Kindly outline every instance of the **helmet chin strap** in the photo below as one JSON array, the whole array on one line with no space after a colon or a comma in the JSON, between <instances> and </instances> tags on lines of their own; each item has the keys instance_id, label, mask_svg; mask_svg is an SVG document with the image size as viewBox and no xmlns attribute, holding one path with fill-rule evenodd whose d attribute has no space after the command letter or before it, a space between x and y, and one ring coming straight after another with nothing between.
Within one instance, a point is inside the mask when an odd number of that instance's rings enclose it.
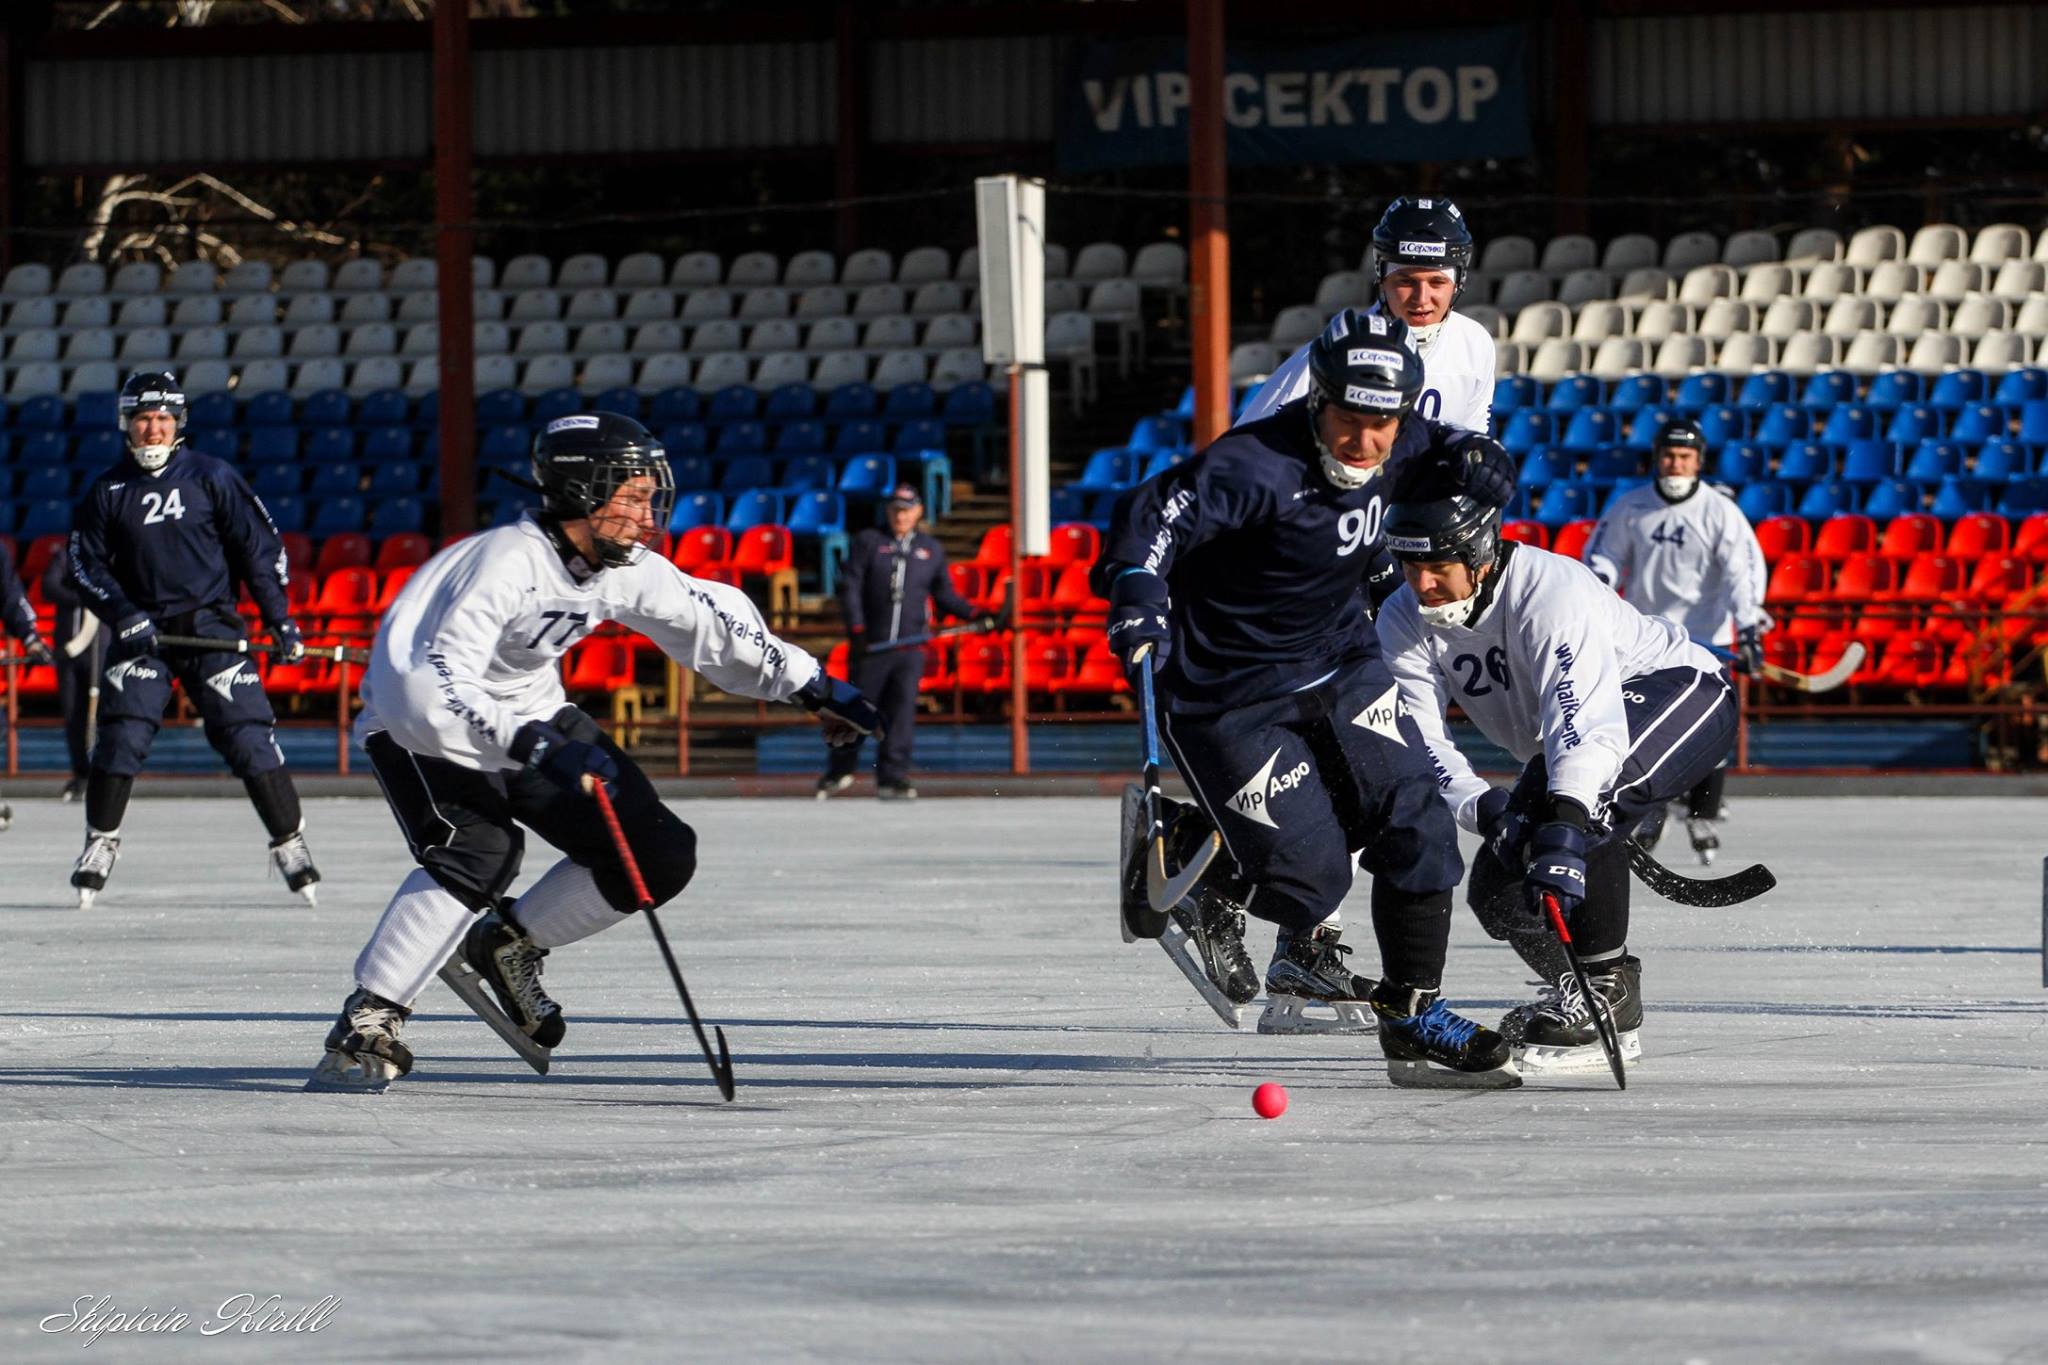
<instances>
[{"instance_id":1,"label":"helmet chin strap","mask_svg":"<svg viewBox=\"0 0 2048 1365\"><path fill-rule=\"evenodd\" d=\"M145 445L131 447L131 457L136 465L146 472L154 474L162 470L175 450L175 443L162 445Z\"/></svg>"},{"instance_id":2,"label":"helmet chin strap","mask_svg":"<svg viewBox=\"0 0 2048 1365\"><path fill-rule=\"evenodd\" d=\"M1317 449L1322 472L1329 482L1340 490L1353 491L1363 487L1379 474L1384 462L1367 467L1351 465L1337 458L1322 441L1317 414L1321 409L1318 404L1311 404L1309 415L1313 439Z\"/></svg>"},{"instance_id":3,"label":"helmet chin strap","mask_svg":"<svg viewBox=\"0 0 2048 1365\"><path fill-rule=\"evenodd\" d=\"M1476 591L1471 595L1458 601L1436 606L1418 605L1418 612L1425 624L1436 629L1445 629L1463 626L1469 621L1475 609L1479 595Z\"/></svg>"},{"instance_id":4,"label":"helmet chin strap","mask_svg":"<svg viewBox=\"0 0 2048 1365\"><path fill-rule=\"evenodd\" d=\"M1681 501L1690 496L1699 484L1698 476L1659 476L1656 481L1658 492L1667 500L1673 502Z\"/></svg>"}]
</instances>

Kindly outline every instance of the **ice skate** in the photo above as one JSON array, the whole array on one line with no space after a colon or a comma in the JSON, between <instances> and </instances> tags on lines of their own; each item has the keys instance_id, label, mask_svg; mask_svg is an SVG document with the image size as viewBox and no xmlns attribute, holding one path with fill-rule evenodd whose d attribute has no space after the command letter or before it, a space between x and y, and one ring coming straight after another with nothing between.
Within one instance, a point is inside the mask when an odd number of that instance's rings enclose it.
<instances>
[{"instance_id":1,"label":"ice skate","mask_svg":"<svg viewBox=\"0 0 2048 1365\"><path fill-rule=\"evenodd\" d=\"M1379 1025L1368 1003L1374 980L1350 972L1344 963L1351 949L1339 941L1341 931L1337 927L1321 926L1301 937L1281 934L1265 982L1269 1002L1256 1025L1262 1034L1347 1033L1377 1032Z\"/></svg>"},{"instance_id":2,"label":"ice skate","mask_svg":"<svg viewBox=\"0 0 2048 1365\"><path fill-rule=\"evenodd\" d=\"M1720 844L1715 820L1707 817L1687 817L1686 825L1692 848L1702 866L1711 866L1715 860Z\"/></svg>"},{"instance_id":3,"label":"ice skate","mask_svg":"<svg viewBox=\"0 0 2048 1365\"><path fill-rule=\"evenodd\" d=\"M916 788L908 782L877 785L877 797L882 800L915 800L919 796Z\"/></svg>"},{"instance_id":4,"label":"ice skate","mask_svg":"<svg viewBox=\"0 0 2048 1365\"><path fill-rule=\"evenodd\" d=\"M13 812L11 805L0 799L0 832L4 832L11 827Z\"/></svg>"},{"instance_id":5,"label":"ice skate","mask_svg":"<svg viewBox=\"0 0 2048 1365\"><path fill-rule=\"evenodd\" d=\"M68 780L64 785L60 794L60 801L65 804L72 804L83 799L86 788L86 782L84 778L75 777Z\"/></svg>"},{"instance_id":6,"label":"ice skate","mask_svg":"<svg viewBox=\"0 0 2048 1365\"><path fill-rule=\"evenodd\" d=\"M91 908L99 892L103 890L117 858L120 843L118 833L105 833L89 830L84 848L71 875L71 885L78 890L78 909L85 910Z\"/></svg>"},{"instance_id":7,"label":"ice skate","mask_svg":"<svg viewBox=\"0 0 2048 1365\"><path fill-rule=\"evenodd\" d=\"M1564 1074L1576 1072L1604 1072L1608 1065L1590 1007L1574 976L1567 971L1528 1016L1516 1052L1524 1074ZM1643 1056L1639 1035L1642 1018L1639 960L1629 955L1607 962L1588 965L1587 974L1594 993L1613 1024L1623 1064L1633 1065Z\"/></svg>"},{"instance_id":8,"label":"ice skate","mask_svg":"<svg viewBox=\"0 0 2048 1365\"><path fill-rule=\"evenodd\" d=\"M826 800L833 796L844 792L852 786L854 779L851 774L825 775L818 780L815 789L815 799L821 801Z\"/></svg>"},{"instance_id":9,"label":"ice skate","mask_svg":"<svg viewBox=\"0 0 2048 1365\"><path fill-rule=\"evenodd\" d=\"M347 1001L326 1039L326 1053L305 1085L307 1091L347 1093L380 1093L394 1080L411 1071L413 1054L398 1038L399 1030L411 1011L359 987Z\"/></svg>"},{"instance_id":10,"label":"ice skate","mask_svg":"<svg viewBox=\"0 0 2048 1365\"><path fill-rule=\"evenodd\" d=\"M1242 943L1245 919L1241 905L1226 892L1221 881L1206 881L1172 909L1166 929L1158 942L1223 1022L1234 1028L1242 1027L1242 1007L1257 997L1259 979Z\"/></svg>"},{"instance_id":11,"label":"ice skate","mask_svg":"<svg viewBox=\"0 0 2048 1365\"><path fill-rule=\"evenodd\" d=\"M487 983L513 1025L542 1048L553 1049L565 1035L565 1023L559 1005L547 996L539 980L547 950L535 945L515 923L495 913L484 915L465 937L460 955Z\"/></svg>"},{"instance_id":12,"label":"ice skate","mask_svg":"<svg viewBox=\"0 0 2048 1365\"><path fill-rule=\"evenodd\" d=\"M316 884L322 879L313 862L301 828L270 844L271 855L289 890L303 896L309 906L317 905Z\"/></svg>"},{"instance_id":13,"label":"ice skate","mask_svg":"<svg viewBox=\"0 0 2048 1365\"><path fill-rule=\"evenodd\" d=\"M1523 1084L1511 1048L1498 1034L1449 1010L1435 990L1422 990L1383 980L1370 994L1370 1003L1378 1019L1380 1040L1392 1085L1408 1088L1480 1089L1513 1088Z\"/></svg>"}]
</instances>

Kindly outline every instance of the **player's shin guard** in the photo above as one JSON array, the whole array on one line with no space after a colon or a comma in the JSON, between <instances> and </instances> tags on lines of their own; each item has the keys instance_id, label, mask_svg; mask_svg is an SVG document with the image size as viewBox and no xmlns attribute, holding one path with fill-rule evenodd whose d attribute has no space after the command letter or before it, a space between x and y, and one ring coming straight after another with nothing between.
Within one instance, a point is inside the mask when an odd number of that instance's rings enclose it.
<instances>
[{"instance_id":1,"label":"player's shin guard","mask_svg":"<svg viewBox=\"0 0 2048 1365\"><path fill-rule=\"evenodd\" d=\"M354 970L357 984L395 1004L409 1008L456 947L476 916L471 910L437 882L425 869L414 868L394 895L356 961Z\"/></svg>"},{"instance_id":2,"label":"player's shin guard","mask_svg":"<svg viewBox=\"0 0 2048 1365\"><path fill-rule=\"evenodd\" d=\"M591 870L565 858L555 864L513 904L509 917L542 950L565 946L626 921L631 912L614 908L603 894Z\"/></svg>"}]
</instances>

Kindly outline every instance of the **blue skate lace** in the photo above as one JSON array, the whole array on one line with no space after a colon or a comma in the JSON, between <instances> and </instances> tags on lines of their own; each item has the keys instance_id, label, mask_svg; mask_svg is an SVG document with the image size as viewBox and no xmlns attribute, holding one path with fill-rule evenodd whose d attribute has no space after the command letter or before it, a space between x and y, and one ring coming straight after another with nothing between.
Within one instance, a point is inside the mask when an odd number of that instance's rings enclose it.
<instances>
[{"instance_id":1,"label":"blue skate lace","mask_svg":"<svg viewBox=\"0 0 2048 1365\"><path fill-rule=\"evenodd\" d=\"M1455 1014L1439 1000L1434 1002L1423 1013L1404 1023L1424 1042L1454 1050L1462 1049L1479 1028L1478 1023Z\"/></svg>"}]
</instances>

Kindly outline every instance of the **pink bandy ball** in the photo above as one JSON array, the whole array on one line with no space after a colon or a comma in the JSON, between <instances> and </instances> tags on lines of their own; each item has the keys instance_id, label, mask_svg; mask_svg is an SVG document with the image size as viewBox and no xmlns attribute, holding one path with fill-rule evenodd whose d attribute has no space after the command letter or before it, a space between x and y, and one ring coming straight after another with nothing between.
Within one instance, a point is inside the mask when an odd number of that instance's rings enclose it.
<instances>
[{"instance_id":1,"label":"pink bandy ball","mask_svg":"<svg viewBox=\"0 0 2048 1365\"><path fill-rule=\"evenodd\" d=\"M1256 1088L1252 1097L1252 1107L1258 1116L1265 1119L1275 1119L1285 1112L1288 1104L1288 1095L1284 1087L1274 1083L1263 1083Z\"/></svg>"}]
</instances>

